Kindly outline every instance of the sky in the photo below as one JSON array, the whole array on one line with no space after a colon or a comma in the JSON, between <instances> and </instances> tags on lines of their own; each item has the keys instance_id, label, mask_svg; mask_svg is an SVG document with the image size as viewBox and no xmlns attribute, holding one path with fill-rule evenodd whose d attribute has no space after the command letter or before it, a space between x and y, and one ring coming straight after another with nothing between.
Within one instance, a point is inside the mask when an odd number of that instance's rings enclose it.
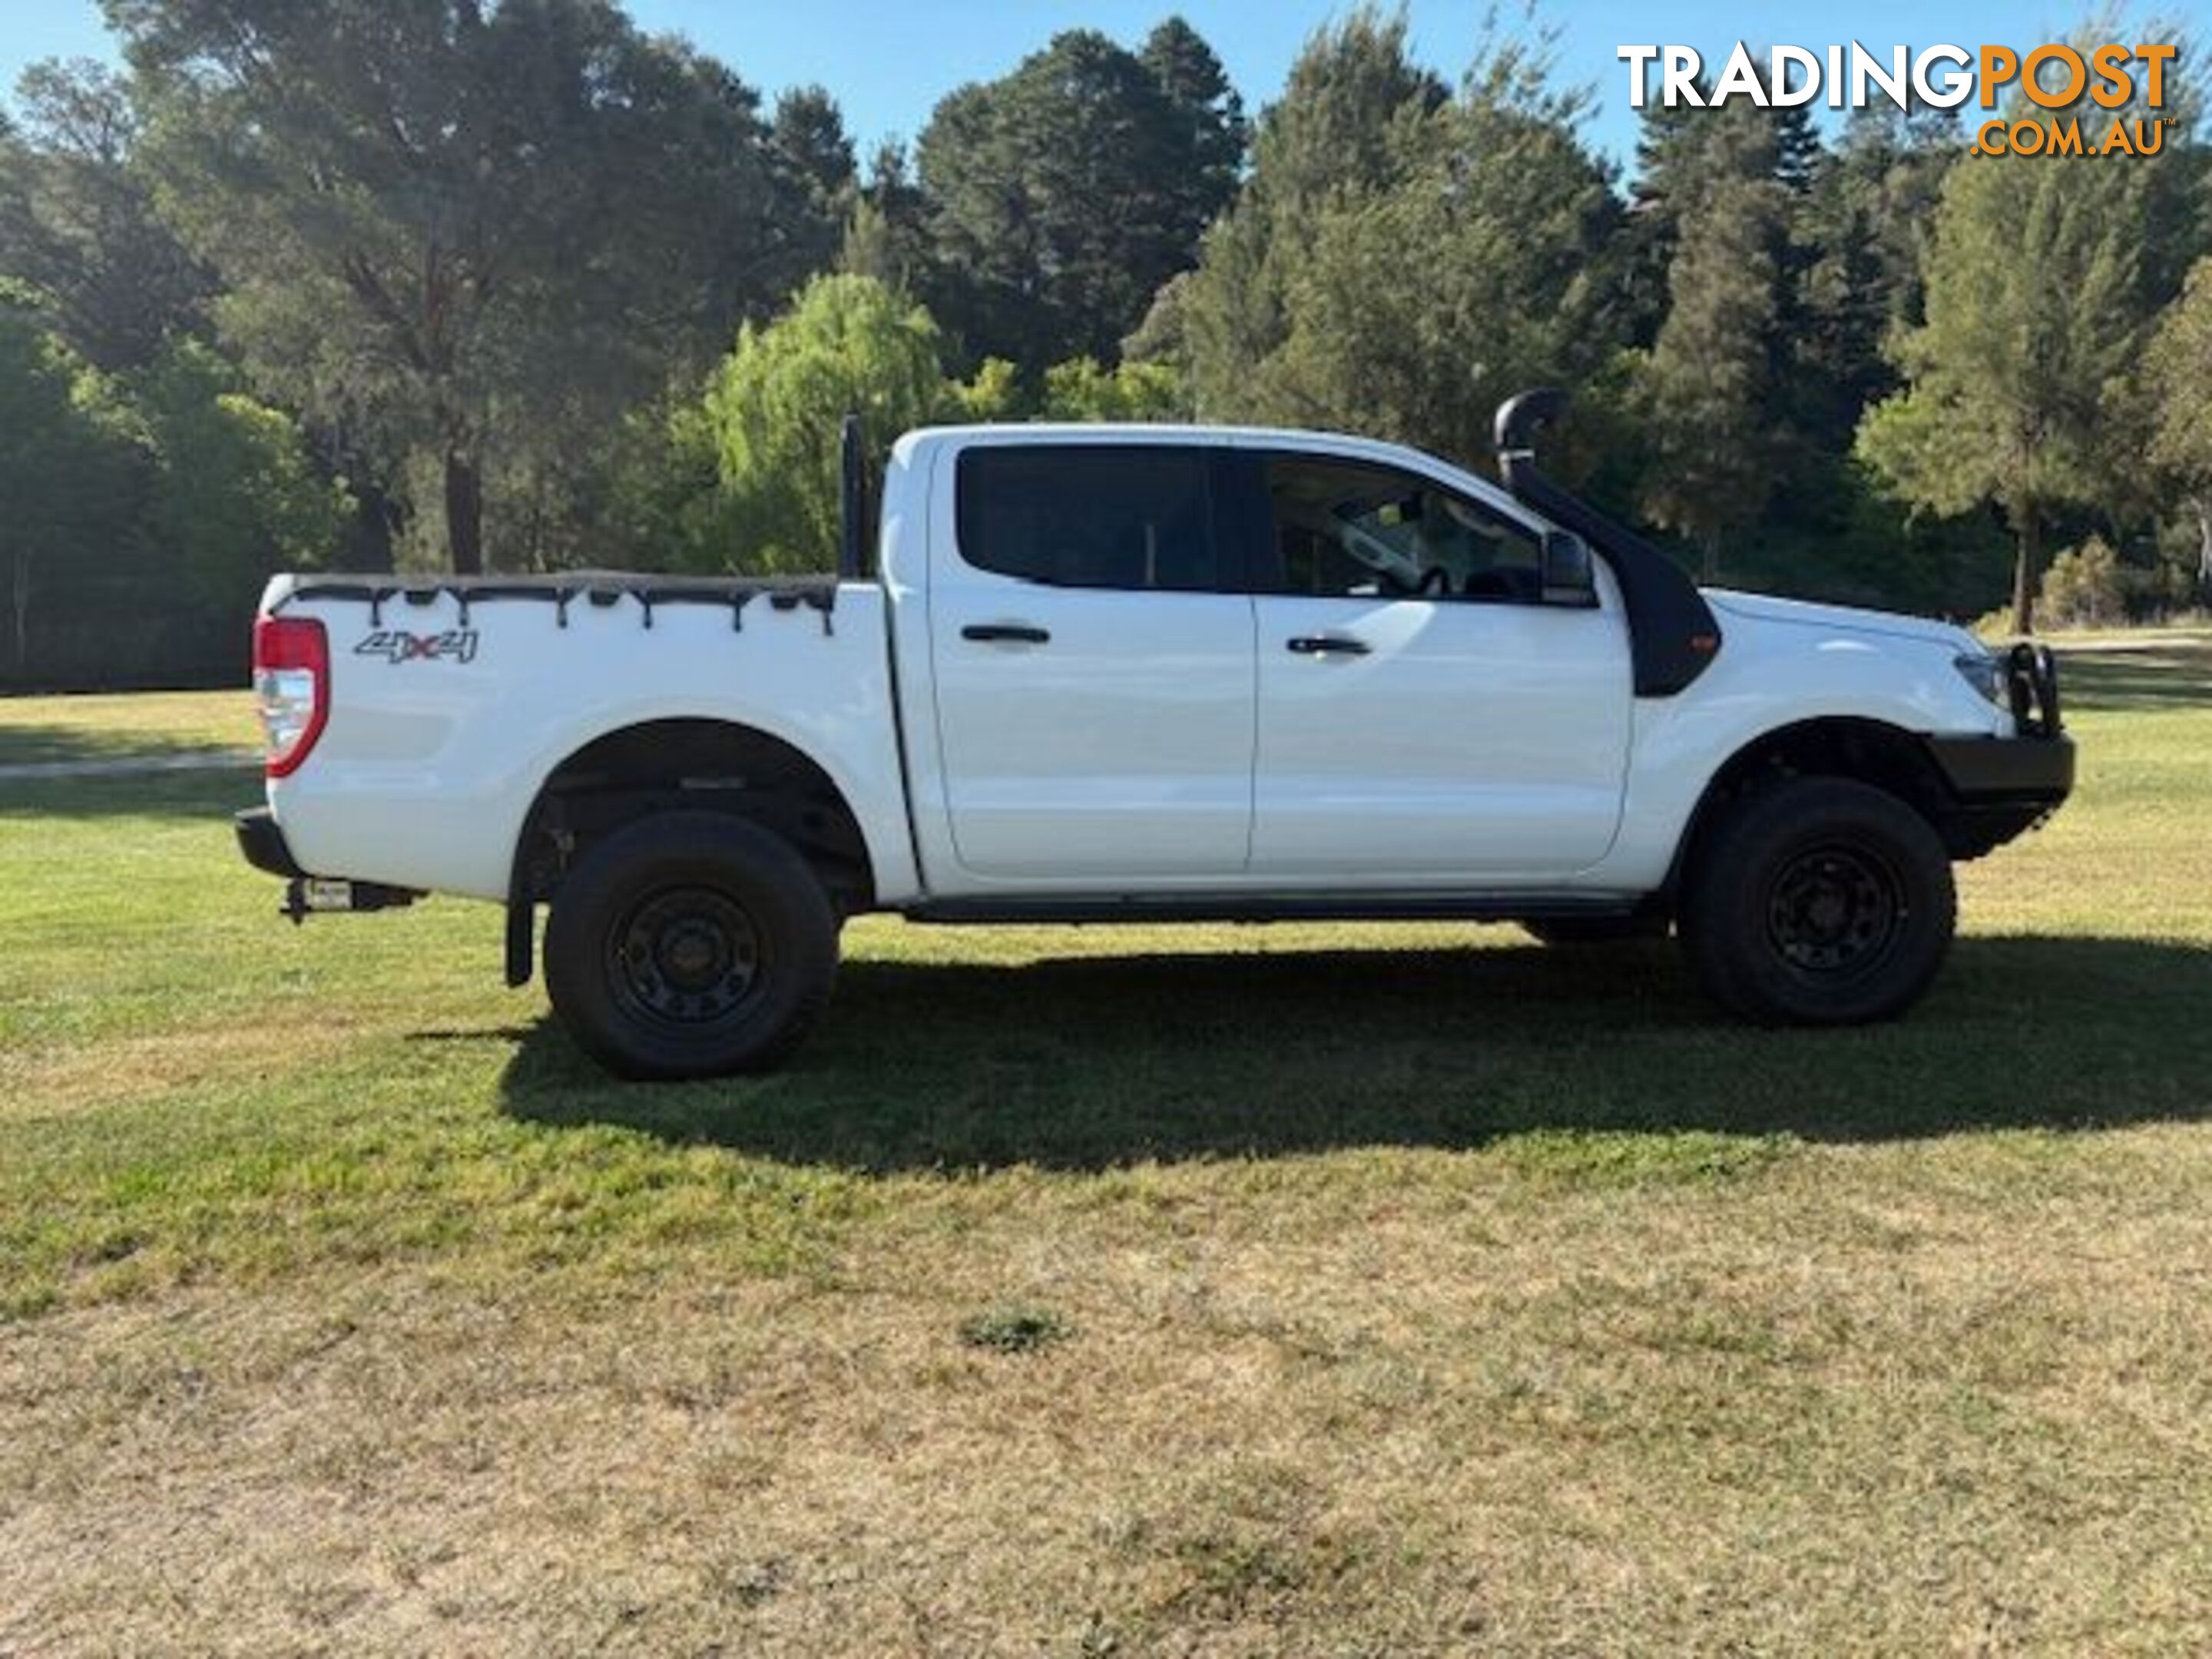
<instances>
[{"instance_id":1,"label":"sky","mask_svg":"<svg viewBox=\"0 0 2212 1659\"><path fill-rule=\"evenodd\" d=\"M1162 17L1179 10L1214 47L1252 112L1273 100L1303 41L1317 26L1349 9L1345 0L629 0L629 10L647 29L682 33L769 95L784 87L819 82L838 99L864 155L878 138L918 134L938 99L960 84L1002 74L1062 28L1091 27L1134 46ZM1778 41L1819 49L1854 38L1884 53L1894 45L2003 43L2022 48L2065 36L2094 7L2092 0L2068 8L2038 0L1852 0L1846 5L1766 4L1756 0L1549 0L1538 15L1561 25L1560 74L1567 82L1590 84L1597 96L1587 137L1625 165L1632 155L1638 118L1629 104L1627 69L1613 55L1622 43L1681 43L1697 47L1714 67L1739 37L1759 47ZM94 0L0 0L0 85L11 87L24 65L48 56L115 57ZM1455 81L1472 56L1491 0L1410 0L1407 9L1417 55ZM2184 0L2159 8L2167 15L2195 15L2207 0Z\"/></svg>"}]
</instances>

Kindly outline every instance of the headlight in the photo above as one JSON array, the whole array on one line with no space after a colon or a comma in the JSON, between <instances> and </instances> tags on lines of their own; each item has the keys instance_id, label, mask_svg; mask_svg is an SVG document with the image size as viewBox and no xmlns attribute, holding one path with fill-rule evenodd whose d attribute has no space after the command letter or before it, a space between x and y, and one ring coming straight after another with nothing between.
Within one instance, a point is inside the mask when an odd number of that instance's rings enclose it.
<instances>
[{"instance_id":1,"label":"headlight","mask_svg":"<svg viewBox=\"0 0 2212 1659\"><path fill-rule=\"evenodd\" d=\"M1985 651L1959 653L1954 659L1954 666L1968 684L1990 702L2001 708L2008 707L2008 694L2002 666L1998 659Z\"/></svg>"}]
</instances>

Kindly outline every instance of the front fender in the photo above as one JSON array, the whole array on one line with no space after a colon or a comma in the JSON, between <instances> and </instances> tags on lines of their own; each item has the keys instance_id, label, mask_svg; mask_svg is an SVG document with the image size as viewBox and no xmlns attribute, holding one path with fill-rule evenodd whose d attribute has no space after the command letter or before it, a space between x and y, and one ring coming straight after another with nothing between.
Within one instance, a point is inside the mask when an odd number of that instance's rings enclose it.
<instances>
[{"instance_id":1,"label":"front fender","mask_svg":"<svg viewBox=\"0 0 2212 1659\"><path fill-rule=\"evenodd\" d=\"M1705 791L1729 763L1753 745L1788 728L1823 721L1856 721L1917 738L1935 734L1981 737L2009 735L2010 720L1969 688L1955 670L1948 644L1893 636L1739 622L1722 657L1699 682L1677 698L1639 700L1625 788L1623 832L1610 856L1591 876L1607 884L1653 890L1663 882Z\"/></svg>"}]
</instances>

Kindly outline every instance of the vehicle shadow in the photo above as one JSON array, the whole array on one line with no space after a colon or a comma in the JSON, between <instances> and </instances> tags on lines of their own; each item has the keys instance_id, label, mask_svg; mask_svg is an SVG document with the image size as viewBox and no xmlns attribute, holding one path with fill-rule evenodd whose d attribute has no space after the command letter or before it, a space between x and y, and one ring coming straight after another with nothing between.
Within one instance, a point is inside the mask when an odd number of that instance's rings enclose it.
<instances>
[{"instance_id":1,"label":"vehicle shadow","mask_svg":"<svg viewBox=\"0 0 2212 1659\"><path fill-rule=\"evenodd\" d=\"M1566 951L1526 948L1082 957L1018 966L854 962L846 969L828 1023L783 1075L676 1086L622 1085L594 1069L549 1018L524 1037L503 1078L503 1108L514 1117L555 1127L601 1123L793 1163L878 1172L1032 1165L1075 1170L1224 1156L1285 1155L1356 1146L1472 1148L1528 1131L1710 1132L1843 1141L1905 1139L1995 1127L2069 1130L2205 1116L2212 1070L2212 950L2138 940L2021 938L1962 939L1931 997L1905 1022L1847 1031L1765 1031L1734 1024L1696 996L1674 951L1662 944Z\"/></svg>"},{"instance_id":2,"label":"vehicle shadow","mask_svg":"<svg viewBox=\"0 0 2212 1659\"><path fill-rule=\"evenodd\" d=\"M185 749L125 756L98 745L83 744L73 755L45 758L0 765L0 819L88 819L118 817L204 817L224 823L235 808L256 804L261 797L261 775L256 759L230 756L210 761L206 751ZM82 762L92 769L76 774L58 774L45 769Z\"/></svg>"}]
</instances>

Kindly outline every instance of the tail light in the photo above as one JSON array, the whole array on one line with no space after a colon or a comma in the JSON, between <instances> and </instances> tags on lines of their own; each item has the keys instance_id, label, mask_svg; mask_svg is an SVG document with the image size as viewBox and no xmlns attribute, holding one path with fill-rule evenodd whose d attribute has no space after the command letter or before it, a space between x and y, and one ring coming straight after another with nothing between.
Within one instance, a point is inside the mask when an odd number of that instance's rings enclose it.
<instances>
[{"instance_id":1,"label":"tail light","mask_svg":"<svg viewBox=\"0 0 2212 1659\"><path fill-rule=\"evenodd\" d=\"M286 777L303 763L324 730L329 714L331 662L325 624L318 620L264 616L256 620L253 640L253 682L266 741L266 774L272 778Z\"/></svg>"}]
</instances>

